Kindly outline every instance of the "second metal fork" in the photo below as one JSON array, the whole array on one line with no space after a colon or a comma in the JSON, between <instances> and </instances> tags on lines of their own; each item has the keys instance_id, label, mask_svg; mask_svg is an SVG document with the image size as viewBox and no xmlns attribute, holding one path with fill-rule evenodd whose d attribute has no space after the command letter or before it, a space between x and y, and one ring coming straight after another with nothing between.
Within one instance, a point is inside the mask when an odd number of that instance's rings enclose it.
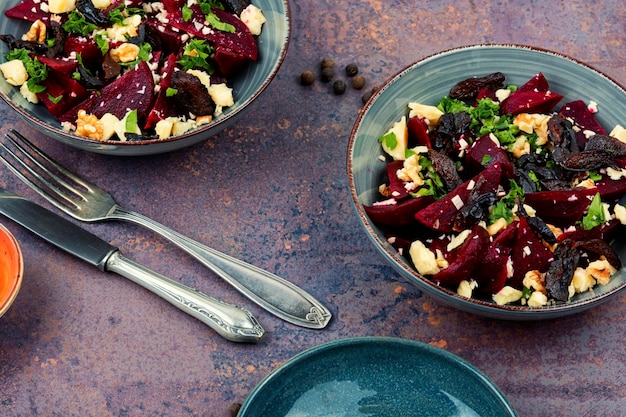
<instances>
[{"instance_id":1,"label":"second metal fork","mask_svg":"<svg viewBox=\"0 0 626 417\"><path fill-rule=\"evenodd\" d=\"M0 159L15 175L55 206L76 219L88 222L111 220L119 220L133 222L161 235L191 255L250 299L263 308L286 321L304 327L321 329L327 325L332 315L319 301L297 286L273 274L201 244L139 213L120 207L109 193L93 184L79 177L56 162L15 130L11 129L6 135L6 143L0 143L0 147L5 153Z\"/></svg>"}]
</instances>

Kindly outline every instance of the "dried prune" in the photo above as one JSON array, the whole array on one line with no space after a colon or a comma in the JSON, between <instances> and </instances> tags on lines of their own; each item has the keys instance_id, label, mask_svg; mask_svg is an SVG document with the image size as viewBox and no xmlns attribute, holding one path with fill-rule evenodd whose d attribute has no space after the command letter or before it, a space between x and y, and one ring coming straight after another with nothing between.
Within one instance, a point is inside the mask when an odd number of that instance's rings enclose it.
<instances>
[{"instance_id":1,"label":"dried prune","mask_svg":"<svg viewBox=\"0 0 626 417\"><path fill-rule=\"evenodd\" d=\"M607 260L611 266L617 270L621 269L622 263L618 255L615 251L606 241L599 238L595 238L577 242L577 246L582 248L588 252L591 252L599 257L603 256Z\"/></svg>"},{"instance_id":2,"label":"dried prune","mask_svg":"<svg viewBox=\"0 0 626 417\"><path fill-rule=\"evenodd\" d=\"M553 116L552 116L548 122L548 137L554 145L553 157L556 162L562 162L566 157L575 152L579 151L576 135L571 122L558 114Z\"/></svg>"},{"instance_id":3,"label":"dried prune","mask_svg":"<svg viewBox=\"0 0 626 417\"><path fill-rule=\"evenodd\" d=\"M435 170L443 182L447 192L451 191L457 187L463 182L456 168L454 161L446 154L440 151L432 150L429 151L429 156Z\"/></svg>"},{"instance_id":4,"label":"dried prune","mask_svg":"<svg viewBox=\"0 0 626 417\"><path fill-rule=\"evenodd\" d=\"M5 43L10 50L23 48L36 54L46 55L48 48L45 44L40 44L36 42L28 41L21 40L10 34L5 35L0 35L0 39Z\"/></svg>"},{"instance_id":5,"label":"dried prune","mask_svg":"<svg viewBox=\"0 0 626 417\"><path fill-rule=\"evenodd\" d=\"M557 243L557 239L552 230L548 226L540 217L528 215L521 201L518 201L518 213L525 218L531 228L536 233L548 243L552 245L553 244Z\"/></svg>"},{"instance_id":6,"label":"dried prune","mask_svg":"<svg viewBox=\"0 0 626 417\"><path fill-rule=\"evenodd\" d=\"M586 151L577 152L569 155L559 161L560 165L569 170L574 171L584 171L595 170L600 168L609 166L612 167L616 167L613 154L602 150L584 150Z\"/></svg>"},{"instance_id":7,"label":"dried prune","mask_svg":"<svg viewBox=\"0 0 626 417\"><path fill-rule=\"evenodd\" d=\"M481 89L487 88L488 89L494 90L502 87L505 79L504 73L496 72L482 77L475 77L469 78L458 83L450 90L449 97L453 99L466 100L472 100L476 98Z\"/></svg>"},{"instance_id":8,"label":"dried prune","mask_svg":"<svg viewBox=\"0 0 626 417\"><path fill-rule=\"evenodd\" d=\"M458 142L461 137L470 135L471 116L465 112L460 112L456 113L446 113L441 116L439 123L433 133L431 141L434 149L450 152L454 150Z\"/></svg>"},{"instance_id":9,"label":"dried prune","mask_svg":"<svg viewBox=\"0 0 626 417\"><path fill-rule=\"evenodd\" d=\"M597 134L590 137L587 142L585 146L584 150L602 150L612 154L616 156L626 156L626 144L617 139L607 135Z\"/></svg>"},{"instance_id":10,"label":"dried prune","mask_svg":"<svg viewBox=\"0 0 626 417\"><path fill-rule=\"evenodd\" d=\"M94 24L101 27L105 27L109 23L109 19L103 14L101 10L94 6L93 2L90 0L76 0L76 8L84 17L86 21Z\"/></svg>"},{"instance_id":11,"label":"dried prune","mask_svg":"<svg viewBox=\"0 0 626 417\"><path fill-rule=\"evenodd\" d=\"M560 301L567 301L569 298L569 292L568 288L572 280L575 270L578 265L580 259L580 255L576 243L570 239L566 239L557 246L554 252L554 258L549 267L545 275L545 286L550 297Z\"/></svg>"},{"instance_id":12,"label":"dried prune","mask_svg":"<svg viewBox=\"0 0 626 417\"><path fill-rule=\"evenodd\" d=\"M169 98L175 102L176 106L182 109L185 113L188 112L197 115L212 115L215 110L215 105L207 90L198 77L183 71L177 71L172 74L171 84L171 88L177 90L176 94Z\"/></svg>"}]
</instances>

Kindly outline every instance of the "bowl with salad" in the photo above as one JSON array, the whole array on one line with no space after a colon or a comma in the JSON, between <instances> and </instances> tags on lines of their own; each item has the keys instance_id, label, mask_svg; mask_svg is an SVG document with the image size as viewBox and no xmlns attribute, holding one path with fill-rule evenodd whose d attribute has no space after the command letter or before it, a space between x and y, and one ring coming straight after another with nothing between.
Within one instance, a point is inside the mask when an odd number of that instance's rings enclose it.
<instances>
[{"instance_id":1,"label":"bowl with salad","mask_svg":"<svg viewBox=\"0 0 626 417\"><path fill-rule=\"evenodd\" d=\"M626 101L626 90L610 77L572 57L539 48L519 45L491 44L455 48L425 58L400 71L383 85L362 108L350 136L347 165L352 202L369 240L400 275L446 305L483 316L512 320L533 320L555 318L580 312L606 301L626 288L623 265L626 255L623 236L626 223L626 113L622 104Z\"/></svg>"},{"instance_id":2,"label":"bowl with salad","mask_svg":"<svg viewBox=\"0 0 626 417\"><path fill-rule=\"evenodd\" d=\"M236 122L272 81L284 60L290 36L289 7L287 0L68 0L8 0L0 4L0 97L36 128L48 136L68 145L89 151L115 155L145 155L169 152L201 142Z\"/></svg>"}]
</instances>

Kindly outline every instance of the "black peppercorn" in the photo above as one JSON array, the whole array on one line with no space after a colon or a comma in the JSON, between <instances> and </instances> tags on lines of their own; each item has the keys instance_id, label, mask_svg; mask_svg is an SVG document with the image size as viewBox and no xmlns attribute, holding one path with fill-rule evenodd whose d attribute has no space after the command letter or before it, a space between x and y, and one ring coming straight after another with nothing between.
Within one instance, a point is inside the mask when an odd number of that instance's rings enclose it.
<instances>
[{"instance_id":1,"label":"black peppercorn","mask_svg":"<svg viewBox=\"0 0 626 417\"><path fill-rule=\"evenodd\" d=\"M352 63L350 64L348 64L345 68L346 74L350 77L351 77L355 76L358 72L358 67L356 64Z\"/></svg>"},{"instance_id":2,"label":"black peppercorn","mask_svg":"<svg viewBox=\"0 0 626 417\"><path fill-rule=\"evenodd\" d=\"M364 76L360 75L356 75L352 80L352 87L358 90L362 89L365 85L366 84L366 80Z\"/></svg>"},{"instance_id":3,"label":"black peppercorn","mask_svg":"<svg viewBox=\"0 0 626 417\"><path fill-rule=\"evenodd\" d=\"M325 57L321 62L321 68L322 70L325 68L334 68L335 64L334 60L331 58Z\"/></svg>"},{"instance_id":4,"label":"black peppercorn","mask_svg":"<svg viewBox=\"0 0 626 417\"><path fill-rule=\"evenodd\" d=\"M345 81L341 80L338 80L333 83L333 90L336 95L340 95L344 93L346 90L346 85Z\"/></svg>"},{"instance_id":5,"label":"black peppercorn","mask_svg":"<svg viewBox=\"0 0 626 417\"><path fill-rule=\"evenodd\" d=\"M330 67L327 67L322 70L322 72L321 77L322 81L327 82L331 81L333 79L334 75L334 69Z\"/></svg>"},{"instance_id":6,"label":"black peppercorn","mask_svg":"<svg viewBox=\"0 0 626 417\"><path fill-rule=\"evenodd\" d=\"M300 77L300 80L301 84L307 86L313 84L316 78L315 74L311 71L310 70L303 72Z\"/></svg>"}]
</instances>

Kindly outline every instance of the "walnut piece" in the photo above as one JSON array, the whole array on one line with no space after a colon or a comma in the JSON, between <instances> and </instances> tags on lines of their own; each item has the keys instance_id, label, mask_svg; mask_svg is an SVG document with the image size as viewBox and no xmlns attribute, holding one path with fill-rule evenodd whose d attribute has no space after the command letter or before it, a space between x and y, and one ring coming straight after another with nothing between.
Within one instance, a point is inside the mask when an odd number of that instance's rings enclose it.
<instances>
[{"instance_id":1,"label":"walnut piece","mask_svg":"<svg viewBox=\"0 0 626 417\"><path fill-rule=\"evenodd\" d=\"M95 115L91 114L87 114L86 111L81 109L78 113L78 118L76 124L76 135L87 137L91 139L101 140L103 137L103 127L99 120Z\"/></svg>"},{"instance_id":2,"label":"walnut piece","mask_svg":"<svg viewBox=\"0 0 626 417\"><path fill-rule=\"evenodd\" d=\"M45 24L40 20L38 19L34 22L33 22L28 32L23 35L22 40L26 41L35 42L39 44L44 44L46 40L47 29Z\"/></svg>"}]
</instances>

